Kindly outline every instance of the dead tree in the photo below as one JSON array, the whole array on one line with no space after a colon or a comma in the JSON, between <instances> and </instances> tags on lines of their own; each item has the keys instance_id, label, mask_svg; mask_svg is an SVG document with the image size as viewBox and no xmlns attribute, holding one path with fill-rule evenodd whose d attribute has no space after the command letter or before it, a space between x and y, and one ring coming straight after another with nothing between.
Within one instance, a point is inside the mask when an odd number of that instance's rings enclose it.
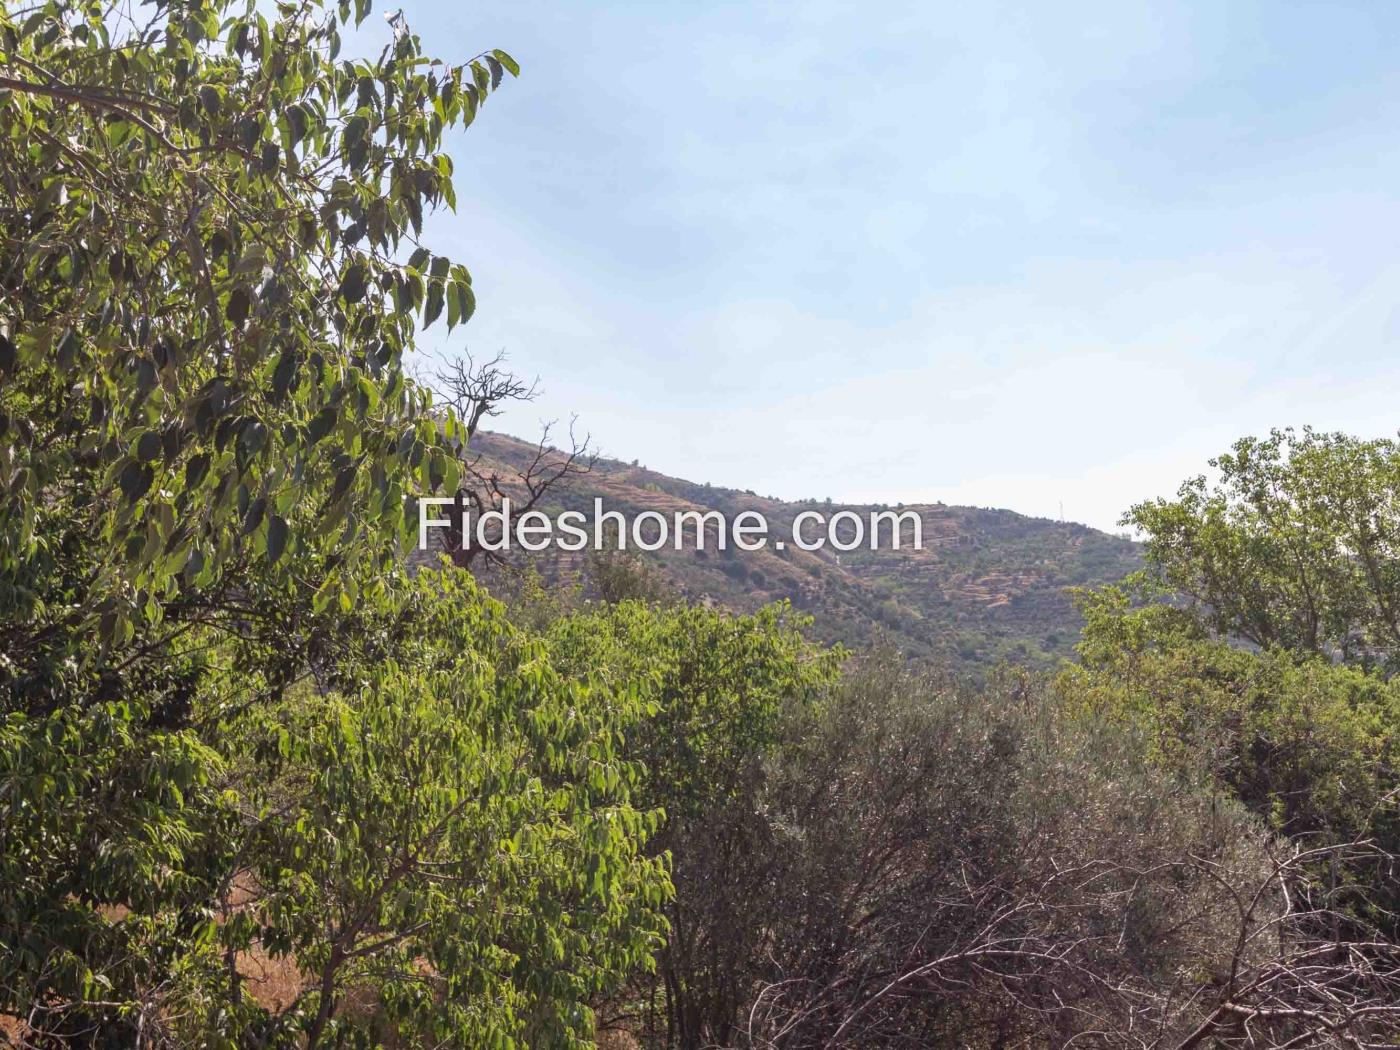
<instances>
[{"instance_id":1,"label":"dead tree","mask_svg":"<svg viewBox=\"0 0 1400 1050\"><path fill-rule=\"evenodd\" d=\"M483 421L499 414L509 404L532 402L539 394L538 379L527 381L505 367L505 353L499 353L480 364L469 354L446 361L426 379L438 400L452 409L465 426L467 439L458 451L461 481L452 499L451 526L437 534L443 552L459 567L471 570L478 561L500 565L508 562L508 552L501 548L501 526L492 518L489 530L479 537L475 528L462 529L464 521L481 522L486 513L500 510L509 497L513 518L531 511L559 482L591 471L596 457L587 434L580 440L571 419L566 449L550 444L553 423L545 423L532 455L522 462L507 465L472 451L472 441Z\"/></svg>"},{"instance_id":2,"label":"dead tree","mask_svg":"<svg viewBox=\"0 0 1400 1050\"><path fill-rule=\"evenodd\" d=\"M1394 880L1396 858L1365 841L1306 849L1288 846L1264 881L1255 886L1237 884L1232 873L1207 860L1197 860L1200 869L1220 884L1234 900L1238 914L1238 933L1228 973L1200 997L1206 1016L1183 1040L1170 1044L1179 1050L1214 1046L1269 1050L1304 1047L1395 1047L1400 1040L1400 948L1364 917L1370 908L1362 887L1335 878L1338 870L1372 868L1382 880Z\"/></svg>"}]
</instances>

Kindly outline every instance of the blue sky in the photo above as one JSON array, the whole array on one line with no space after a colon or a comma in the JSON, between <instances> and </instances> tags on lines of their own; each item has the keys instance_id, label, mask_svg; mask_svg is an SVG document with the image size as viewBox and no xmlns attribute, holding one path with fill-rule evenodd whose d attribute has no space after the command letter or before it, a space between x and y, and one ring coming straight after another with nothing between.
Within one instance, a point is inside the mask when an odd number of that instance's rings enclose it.
<instances>
[{"instance_id":1,"label":"blue sky","mask_svg":"<svg viewBox=\"0 0 1400 1050\"><path fill-rule=\"evenodd\" d=\"M543 418L577 416L605 452L670 473L787 498L972 503L1112 527L1131 502L1169 493L1239 435L1302 423L1377 436L1400 427L1400 254L1400 4L1308 2L866 4L452 3L414 0L404 10L431 49L447 60L502 46L524 67L450 147L457 161L459 212L431 220L430 241L472 267L479 312L440 349L508 353L516 370L541 376L544 397L501 418L499 428L528 436Z\"/></svg>"}]
</instances>

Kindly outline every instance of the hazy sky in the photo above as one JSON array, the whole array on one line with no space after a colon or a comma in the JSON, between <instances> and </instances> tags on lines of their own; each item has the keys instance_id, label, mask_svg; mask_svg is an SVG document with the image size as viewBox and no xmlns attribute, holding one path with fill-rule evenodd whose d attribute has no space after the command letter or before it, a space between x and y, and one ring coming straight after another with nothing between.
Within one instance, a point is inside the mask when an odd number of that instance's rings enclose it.
<instances>
[{"instance_id":1,"label":"hazy sky","mask_svg":"<svg viewBox=\"0 0 1400 1050\"><path fill-rule=\"evenodd\" d=\"M512 51L524 70L450 146L457 160L459 212L432 220L431 240L472 267L480 308L446 347L508 352L516 370L540 375L546 394L537 405L505 415L499 428L528 436L541 418L577 416L606 453L673 474L787 498L975 503L1110 527L1132 501L1167 493L1240 435L1305 423L1378 437L1400 427L1400 61L1400 3L1249 2L862 4L462 3L410 0L404 11L437 55L458 59L493 45Z\"/></svg>"}]
</instances>

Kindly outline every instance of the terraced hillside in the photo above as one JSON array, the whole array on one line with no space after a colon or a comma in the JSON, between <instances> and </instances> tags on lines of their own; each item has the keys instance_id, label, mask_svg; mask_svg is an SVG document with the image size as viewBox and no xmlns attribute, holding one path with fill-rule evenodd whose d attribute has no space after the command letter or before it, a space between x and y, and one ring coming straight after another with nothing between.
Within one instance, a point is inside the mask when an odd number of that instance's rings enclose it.
<instances>
[{"instance_id":1,"label":"terraced hillside","mask_svg":"<svg viewBox=\"0 0 1400 1050\"><path fill-rule=\"evenodd\" d=\"M864 647L882 635L912 655L941 657L964 669L984 668L1004 658L1042 666L1069 654L1080 625L1066 588L1115 581L1139 566L1136 544L1082 525L1028 517L1006 510L927 504L879 508L917 511L923 522L924 549L832 551L777 550L772 542L759 552L667 550L645 555L670 585L690 598L745 611L784 597L815 618L815 633L824 639ZM614 460L599 460L590 473L561 482L539 507L552 515L571 508L591 514L594 496L603 498L605 507L630 516L651 509L670 517L676 510L719 511L731 520L741 511L755 510L767 517L770 537L788 535L795 514L814 509L828 516L847 508L867 519L871 506L779 501L747 492L687 481ZM504 435L478 433L473 447L505 477L535 454L535 447ZM586 555L550 551L533 556L540 572L555 584L586 580Z\"/></svg>"}]
</instances>

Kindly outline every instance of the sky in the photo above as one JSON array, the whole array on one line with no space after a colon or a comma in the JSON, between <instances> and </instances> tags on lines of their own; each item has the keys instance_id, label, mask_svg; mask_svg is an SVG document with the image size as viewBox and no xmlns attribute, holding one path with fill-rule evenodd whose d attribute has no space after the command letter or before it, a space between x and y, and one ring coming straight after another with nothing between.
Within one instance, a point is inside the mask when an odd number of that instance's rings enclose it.
<instances>
[{"instance_id":1,"label":"sky","mask_svg":"<svg viewBox=\"0 0 1400 1050\"><path fill-rule=\"evenodd\" d=\"M1291 424L1391 437L1400 425L1400 61L1400 3L1274 1L847 4L663 3L407 0L405 15L433 53L454 61L495 46L511 52L523 69L448 146L456 161L458 210L429 220L427 241L471 267L479 308L468 326L424 338L439 353L506 354L515 370L541 379L542 397L497 419L496 428L531 437L543 420L575 417L603 453L679 476L788 499L976 504L1113 529L1132 503L1169 494L1239 437Z\"/></svg>"}]
</instances>

